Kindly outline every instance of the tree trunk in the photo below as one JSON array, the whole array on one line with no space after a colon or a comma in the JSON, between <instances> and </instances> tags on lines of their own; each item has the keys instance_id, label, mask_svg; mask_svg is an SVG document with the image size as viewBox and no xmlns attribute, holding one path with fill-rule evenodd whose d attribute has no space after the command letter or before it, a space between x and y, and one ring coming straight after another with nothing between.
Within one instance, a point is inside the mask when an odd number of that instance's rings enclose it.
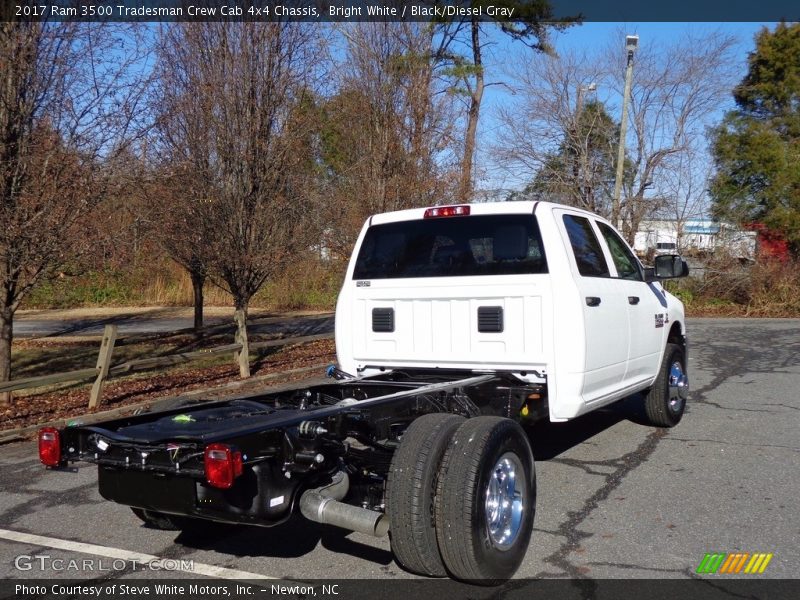
<instances>
[{"instance_id":1,"label":"tree trunk","mask_svg":"<svg viewBox=\"0 0 800 600\"><path fill-rule=\"evenodd\" d=\"M467 202L471 200L473 188L472 183L473 176L472 171L476 146L477 127L484 88L484 77L482 65L482 53L480 43L480 26L478 20L472 19L472 34L473 63L475 70L475 86L471 94L464 148L464 153L462 161L461 177L458 196L460 202Z\"/></svg>"},{"instance_id":2,"label":"tree trunk","mask_svg":"<svg viewBox=\"0 0 800 600\"><path fill-rule=\"evenodd\" d=\"M203 313L204 303L203 292L204 282L206 278L205 274L196 272L190 272L193 289L194 311L194 323L193 327L195 331L199 331L203 326Z\"/></svg>"},{"instance_id":3,"label":"tree trunk","mask_svg":"<svg viewBox=\"0 0 800 600\"><path fill-rule=\"evenodd\" d=\"M3 308L0 312L0 382L10 381L11 371L11 351L13 335L12 331L13 313L9 308ZM0 392L0 405L10 405L12 402L12 392Z\"/></svg>"},{"instance_id":4,"label":"tree trunk","mask_svg":"<svg viewBox=\"0 0 800 600\"><path fill-rule=\"evenodd\" d=\"M249 347L247 333L247 304L241 305L238 302L233 316L237 326L234 342L242 345L242 349L235 353L234 357L239 367L241 378L248 378L251 376L249 362Z\"/></svg>"}]
</instances>

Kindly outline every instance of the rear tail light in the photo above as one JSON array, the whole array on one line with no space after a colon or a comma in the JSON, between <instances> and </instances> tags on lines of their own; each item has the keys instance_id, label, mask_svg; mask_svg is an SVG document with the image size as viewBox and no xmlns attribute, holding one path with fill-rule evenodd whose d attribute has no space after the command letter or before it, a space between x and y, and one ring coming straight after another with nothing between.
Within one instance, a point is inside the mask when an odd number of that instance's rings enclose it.
<instances>
[{"instance_id":1,"label":"rear tail light","mask_svg":"<svg viewBox=\"0 0 800 600\"><path fill-rule=\"evenodd\" d=\"M455 205L453 206L448 206L429 208L424 212L424 218L450 217L451 216L466 216L470 215L470 205Z\"/></svg>"},{"instance_id":2,"label":"rear tail light","mask_svg":"<svg viewBox=\"0 0 800 600\"><path fill-rule=\"evenodd\" d=\"M231 488L234 482L235 478L241 475L243 471L243 464L241 452L233 449L229 446L224 444L214 443L205 447L204 463L206 479L211 486L221 489L227 489Z\"/></svg>"},{"instance_id":3,"label":"rear tail light","mask_svg":"<svg viewBox=\"0 0 800 600\"><path fill-rule=\"evenodd\" d=\"M60 433L56 428L50 427L40 428L38 435L39 453L40 460L44 465L53 467L58 466L61 462L61 448Z\"/></svg>"}]
</instances>

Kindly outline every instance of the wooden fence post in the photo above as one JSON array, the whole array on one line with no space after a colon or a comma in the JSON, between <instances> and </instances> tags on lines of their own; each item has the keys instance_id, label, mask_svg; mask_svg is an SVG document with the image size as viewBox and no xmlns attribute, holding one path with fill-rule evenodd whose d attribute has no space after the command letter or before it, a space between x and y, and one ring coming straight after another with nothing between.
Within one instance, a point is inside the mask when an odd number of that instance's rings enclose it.
<instances>
[{"instance_id":1,"label":"wooden fence post","mask_svg":"<svg viewBox=\"0 0 800 600\"><path fill-rule=\"evenodd\" d=\"M234 354L234 361L238 364L241 378L248 378L251 376L249 362L249 347L246 326L246 316L244 310L236 310L234 314L234 319L237 326L234 343L241 344L241 349Z\"/></svg>"},{"instance_id":2,"label":"wooden fence post","mask_svg":"<svg viewBox=\"0 0 800 600\"><path fill-rule=\"evenodd\" d=\"M98 374L91 390L89 404L89 409L96 408L101 403L103 385L108 375L113 351L117 335L117 325L106 325L105 327L96 367Z\"/></svg>"}]
</instances>

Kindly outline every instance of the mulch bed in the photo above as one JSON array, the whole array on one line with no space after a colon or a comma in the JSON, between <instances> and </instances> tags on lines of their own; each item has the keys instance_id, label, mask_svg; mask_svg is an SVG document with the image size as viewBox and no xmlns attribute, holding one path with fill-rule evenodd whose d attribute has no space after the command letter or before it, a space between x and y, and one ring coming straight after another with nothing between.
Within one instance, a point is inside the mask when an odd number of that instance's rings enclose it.
<instances>
[{"instance_id":1,"label":"mulch bed","mask_svg":"<svg viewBox=\"0 0 800 600\"><path fill-rule=\"evenodd\" d=\"M70 418L163 397L177 395L193 390L215 386L234 381L240 381L238 368L232 365L222 365L200 369L175 368L167 372L156 372L144 377L111 380L104 385L102 405L93 411L87 409L90 385L83 385L53 392L16 398L11 406L0 408L0 430L14 429L60 419ZM335 346L333 340L322 340L306 344L288 347L255 361L251 366L251 375L263 375L311 366L326 362L335 363ZM269 385L307 378L308 374L300 373L269 381ZM231 394L241 394L243 389L231 390Z\"/></svg>"}]
</instances>

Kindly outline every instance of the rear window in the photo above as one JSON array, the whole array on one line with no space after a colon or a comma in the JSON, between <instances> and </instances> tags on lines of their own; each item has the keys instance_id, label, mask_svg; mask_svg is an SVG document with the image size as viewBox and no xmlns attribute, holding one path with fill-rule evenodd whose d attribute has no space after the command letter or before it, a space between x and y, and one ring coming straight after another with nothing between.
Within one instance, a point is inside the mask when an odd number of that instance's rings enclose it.
<instances>
[{"instance_id":1,"label":"rear window","mask_svg":"<svg viewBox=\"0 0 800 600\"><path fill-rule=\"evenodd\" d=\"M474 216L436 218L376 225L369 228L359 251L353 275L353 279L377 279L545 273L547 268L538 226L533 215L472 215Z\"/></svg>"}]
</instances>

